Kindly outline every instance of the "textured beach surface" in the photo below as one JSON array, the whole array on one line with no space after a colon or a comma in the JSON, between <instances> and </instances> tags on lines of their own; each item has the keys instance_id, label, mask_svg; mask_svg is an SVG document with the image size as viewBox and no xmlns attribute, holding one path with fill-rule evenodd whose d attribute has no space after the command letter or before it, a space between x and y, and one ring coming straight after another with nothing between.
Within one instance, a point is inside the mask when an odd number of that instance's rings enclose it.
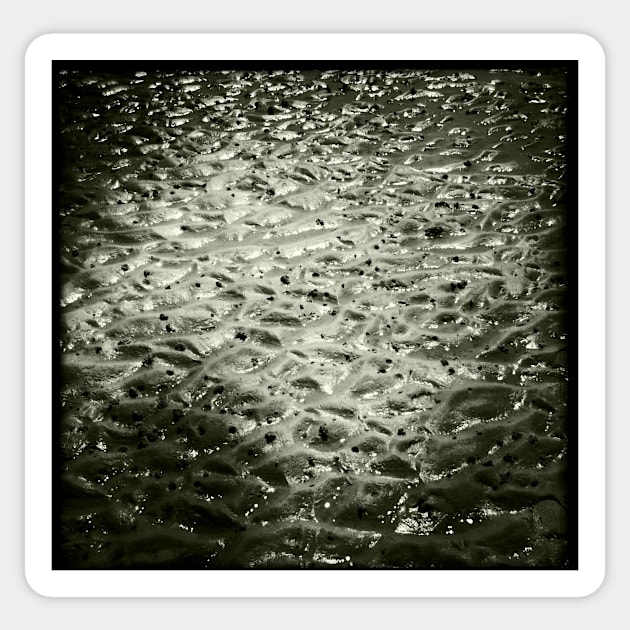
<instances>
[{"instance_id":1,"label":"textured beach surface","mask_svg":"<svg viewBox=\"0 0 630 630\"><path fill-rule=\"evenodd\" d=\"M74 69L69 64L57 75L59 285L57 467L57 567L110 569L351 568L571 568L572 425L577 419L569 411L571 340L568 223L576 210L567 197L567 74L561 68L261 71L154 68Z\"/></svg>"}]
</instances>

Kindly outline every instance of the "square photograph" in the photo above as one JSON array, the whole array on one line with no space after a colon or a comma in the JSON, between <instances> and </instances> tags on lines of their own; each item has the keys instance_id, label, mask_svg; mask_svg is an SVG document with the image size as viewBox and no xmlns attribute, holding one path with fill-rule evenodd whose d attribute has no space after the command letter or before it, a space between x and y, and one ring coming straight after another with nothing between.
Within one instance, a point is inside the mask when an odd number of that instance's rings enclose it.
<instances>
[{"instance_id":1,"label":"square photograph","mask_svg":"<svg viewBox=\"0 0 630 630\"><path fill-rule=\"evenodd\" d=\"M51 287L50 399L37 402L48 410L49 456L39 478L49 485L50 509L40 528L48 538L46 574L88 582L141 571L165 580L184 574L237 584L265 573L273 581L313 580L332 585L347 570L360 579L442 580L454 574L487 580L535 579L541 573L558 582L581 569L578 435L584 422L578 396L579 227L579 61L575 58L367 58L339 56L329 59L80 57L51 57L46 68L50 84L50 174L49 213Z\"/></svg>"}]
</instances>

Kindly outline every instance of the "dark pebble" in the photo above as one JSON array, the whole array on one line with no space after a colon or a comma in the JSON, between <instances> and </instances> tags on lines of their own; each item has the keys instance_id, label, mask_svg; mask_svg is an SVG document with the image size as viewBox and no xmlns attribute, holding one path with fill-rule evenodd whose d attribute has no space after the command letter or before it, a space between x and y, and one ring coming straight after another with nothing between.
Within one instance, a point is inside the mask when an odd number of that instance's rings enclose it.
<instances>
[{"instance_id":1,"label":"dark pebble","mask_svg":"<svg viewBox=\"0 0 630 630\"><path fill-rule=\"evenodd\" d=\"M150 443L148 437L143 435L139 440L137 448L139 449L146 448L149 444Z\"/></svg>"},{"instance_id":2,"label":"dark pebble","mask_svg":"<svg viewBox=\"0 0 630 630\"><path fill-rule=\"evenodd\" d=\"M435 226L430 228L425 229L425 233L426 237L431 238L440 238L444 235L445 229L439 226Z\"/></svg>"}]
</instances>

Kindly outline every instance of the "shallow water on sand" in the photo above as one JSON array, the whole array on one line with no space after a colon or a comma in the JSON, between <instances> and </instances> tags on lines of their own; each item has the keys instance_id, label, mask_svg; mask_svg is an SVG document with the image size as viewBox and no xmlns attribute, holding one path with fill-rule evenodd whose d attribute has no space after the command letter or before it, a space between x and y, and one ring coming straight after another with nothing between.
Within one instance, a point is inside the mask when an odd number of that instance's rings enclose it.
<instances>
[{"instance_id":1,"label":"shallow water on sand","mask_svg":"<svg viewBox=\"0 0 630 630\"><path fill-rule=\"evenodd\" d=\"M427 568L568 567L570 486L567 474L569 346L567 244L567 129L567 80L562 70L254 71L153 71L138 68L116 73L63 70L59 76L60 400L59 566L73 568Z\"/></svg>"}]
</instances>

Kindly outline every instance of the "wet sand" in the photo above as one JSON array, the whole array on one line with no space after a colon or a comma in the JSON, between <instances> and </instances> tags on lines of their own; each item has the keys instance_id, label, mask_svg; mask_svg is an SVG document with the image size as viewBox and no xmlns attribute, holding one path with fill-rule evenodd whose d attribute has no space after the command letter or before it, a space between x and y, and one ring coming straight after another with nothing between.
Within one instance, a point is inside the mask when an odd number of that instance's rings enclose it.
<instances>
[{"instance_id":1,"label":"wet sand","mask_svg":"<svg viewBox=\"0 0 630 630\"><path fill-rule=\"evenodd\" d=\"M60 369L58 566L68 568L361 568L566 568L571 566L571 416L568 411L570 352L567 173L567 79L560 69L281 71L144 70L139 66L124 72L65 70L59 75L59 239Z\"/></svg>"}]
</instances>

